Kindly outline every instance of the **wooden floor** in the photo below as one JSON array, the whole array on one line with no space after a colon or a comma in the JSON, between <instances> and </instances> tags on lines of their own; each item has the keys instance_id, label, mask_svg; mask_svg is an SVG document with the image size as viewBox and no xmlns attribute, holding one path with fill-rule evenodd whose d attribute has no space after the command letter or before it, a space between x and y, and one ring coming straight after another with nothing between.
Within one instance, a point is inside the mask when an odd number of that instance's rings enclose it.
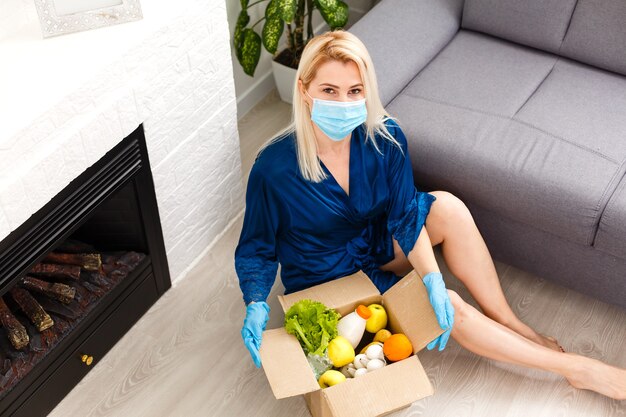
<instances>
[{"instance_id":1,"label":"wooden floor","mask_svg":"<svg viewBox=\"0 0 626 417\"><path fill-rule=\"evenodd\" d=\"M234 268L233 254L242 224L241 216L215 246L198 263L188 277L167 292L104 358L100 359L92 371L50 414L55 417L80 416L171 416L296 417L309 415L302 397L275 401L262 370L255 368L241 340L240 330L244 316L244 308ZM453 339L443 352L422 351L418 354L436 391L434 395L411 405L392 416L559 417L595 417L626 416L626 402L617 402L587 391L573 389L563 378L550 373L496 362L479 357L461 348ZM540 332L557 337L566 349L626 367L626 311L566 289L507 265L495 262L508 301L521 319ZM289 119L290 108L273 93L239 123L245 178L253 160L253 150ZM448 286L476 306L465 289L446 268L439 248L434 249ZM271 316L268 328L279 327L283 318L276 296L284 287L277 281L270 297Z\"/></svg>"}]
</instances>

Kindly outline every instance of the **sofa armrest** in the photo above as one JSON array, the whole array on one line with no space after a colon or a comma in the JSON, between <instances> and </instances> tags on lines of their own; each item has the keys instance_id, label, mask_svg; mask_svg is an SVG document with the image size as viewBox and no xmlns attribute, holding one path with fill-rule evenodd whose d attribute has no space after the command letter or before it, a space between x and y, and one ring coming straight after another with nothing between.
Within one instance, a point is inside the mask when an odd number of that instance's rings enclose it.
<instances>
[{"instance_id":1,"label":"sofa armrest","mask_svg":"<svg viewBox=\"0 0 626 417\"><path fill-rule=\"evenodd\" d=\"M374 63L381 100L385 106L417 75L454 36L459 31L464 0L383 0L365 14L362 18L349 28L349 32L355 34L366 46Z\"/></svg>"}]
</instances>

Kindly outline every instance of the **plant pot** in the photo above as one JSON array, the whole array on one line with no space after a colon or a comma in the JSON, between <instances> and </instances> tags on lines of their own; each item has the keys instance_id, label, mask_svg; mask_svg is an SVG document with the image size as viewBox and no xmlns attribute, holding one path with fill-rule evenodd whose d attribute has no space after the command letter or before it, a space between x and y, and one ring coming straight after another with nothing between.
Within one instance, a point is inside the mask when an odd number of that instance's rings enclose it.
<instances>
[{"instance_id":1,"label":"plant pot","mask_svg":"<svg viewBox=\"0 0 626 417\"><path fill-rule=\"evenodd\" d=\"M297 70L295 69L272 60L273 75L281 100L291 104L293 96L293 92L296 79L296 74Z\"/></svg>"}]
</instances>

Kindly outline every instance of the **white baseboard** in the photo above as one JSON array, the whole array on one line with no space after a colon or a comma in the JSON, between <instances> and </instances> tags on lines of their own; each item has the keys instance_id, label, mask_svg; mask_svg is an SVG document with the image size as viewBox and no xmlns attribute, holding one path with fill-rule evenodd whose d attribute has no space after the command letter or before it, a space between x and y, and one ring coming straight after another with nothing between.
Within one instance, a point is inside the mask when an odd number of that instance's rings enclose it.
<instances>
[{"instance_id":1,"label":"white baseboard","mask_svg":"<svg viewBox=\"0 0 626 417\"><path fill-rule=\"evenodd\" d=\"M242 118L272 91L276 87L271 67L264 75L262 75L259 79L237 98L237 109L238 119Z\"/></svg>"}]
</instances>

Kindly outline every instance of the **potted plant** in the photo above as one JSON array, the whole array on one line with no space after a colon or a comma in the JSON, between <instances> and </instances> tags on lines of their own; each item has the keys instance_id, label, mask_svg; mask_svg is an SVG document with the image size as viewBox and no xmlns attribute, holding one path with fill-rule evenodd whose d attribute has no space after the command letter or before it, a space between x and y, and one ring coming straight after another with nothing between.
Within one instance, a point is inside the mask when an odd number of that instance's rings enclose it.
<instances>
[{"instance_id":1,"label":"potted plant","mask_svg":"<svg viewBox=\"0 0 626 417\"><path fill-rule=\"evenodd\" d=\"M262 46L273 55L272 66L277 87L282 100L291 103L296 72L302 52L306 44L314 35L312 21L313 11L318 9L322 17L332 30L344 27L348 20L348 5L340 0L258 0L251 3L247 0L240 0L242 8L236 23L233 39L234 47L237 58L245 73L253 76L260 57ZM266 3L264 16L249 27L250 17L247 9L261 3ZM278 45L286 26L287 32L287 45L285 49L277 53ZM264 22L260 34L254 30L260 22ZM306 39L304 33L305 16L307 21Z\"/></svg>"}]
</instances>

